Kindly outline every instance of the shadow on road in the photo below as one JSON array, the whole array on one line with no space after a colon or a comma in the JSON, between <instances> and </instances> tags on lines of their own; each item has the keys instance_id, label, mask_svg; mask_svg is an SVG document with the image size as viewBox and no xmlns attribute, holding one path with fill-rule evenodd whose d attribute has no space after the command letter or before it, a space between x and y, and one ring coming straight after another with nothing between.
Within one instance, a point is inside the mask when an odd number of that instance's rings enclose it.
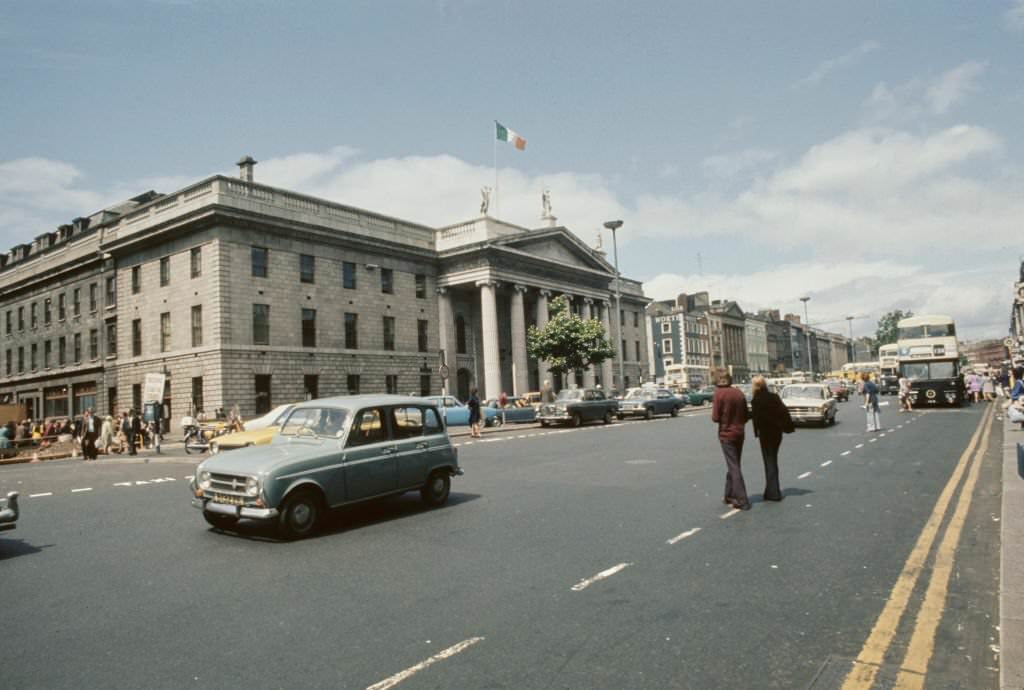
<instances>
[{"instance_id":1,"label":"shadow on road","mask_svg":"<svg viewBox=\"0 0 1024 690\"><path fill-rule=\"evenodd\" d=\"M782 490L783 497L798 496L814 493L812 490L800 488L790 487ZM773 501L765 501L763 494L752 494L748 496L751 503L770 503Z\"/></svg>"},{"instance_id":2,"label":"shadow on road","mask_svg":"<svg viewBox=\"0 0 1024 690\"><path fill-rule=\"evenodd\" d=\"M5 537L0 537L0 561L6 560L15 557L39 553L45 548L48 548L54 545L46 545L39 547L33 545L21 539L12 539Z\"/></svg>"}]
</instances>

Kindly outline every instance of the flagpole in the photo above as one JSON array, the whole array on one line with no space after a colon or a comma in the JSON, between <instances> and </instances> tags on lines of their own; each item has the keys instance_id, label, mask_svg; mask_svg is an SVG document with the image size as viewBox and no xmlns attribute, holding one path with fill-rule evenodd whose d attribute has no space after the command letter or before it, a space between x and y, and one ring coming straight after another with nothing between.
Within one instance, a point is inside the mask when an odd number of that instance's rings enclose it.
<instances>
[{"instance_id":1,"label":"flagpole","mask_svg":"<svg viewBox=\"0 0 1024 690\"><path fill-rule=\"evenodd\" d=\"M494 217L498 217L499 213L498 171L497 158L497 122L495 119L495 128L492 134L493 155L495 180L494 191L495 210Z\"/></svg>"}]
</instances>

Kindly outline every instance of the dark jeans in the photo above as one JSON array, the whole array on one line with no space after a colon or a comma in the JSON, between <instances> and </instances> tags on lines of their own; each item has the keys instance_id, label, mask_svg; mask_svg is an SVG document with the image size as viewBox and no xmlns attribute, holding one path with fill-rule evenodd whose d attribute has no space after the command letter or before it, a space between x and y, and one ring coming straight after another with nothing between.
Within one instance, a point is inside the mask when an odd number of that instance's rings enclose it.
<instances>
[{"instance_id":1,"label":"dark jeans","mask_svg":"<svg viewBox=\"0 0 1024 690\"><path fill-rule=\"evenodd\" d=\"M738 507L750 505L741 468L741 459L744 440L742 437L735 442L720 441L727 468L724 497Z\"/></svg>"},{"instance_id":2,"label":"dark jeans","mask_svg":"<svg viewBox=\"0 0 1024 690\"><path fill-rule=\"evenodd\" d=\"M778 453L782 438L776 438L763 435L759 438L765 470L765 480L764 499L776 501L781 500L782 496L779 483Z\"/></svg>"},{"instance_id":3,"label":"dark jeans","mask_svg":"<svg viewBox=\"0 0 1024 690\"><path fill-rule=\"evenodd\" d=\"M136 432L130 431L126 434L128 445L128 455L135 455L137 454L135 442L136 442Z\"/></svg>"}]
</instances>

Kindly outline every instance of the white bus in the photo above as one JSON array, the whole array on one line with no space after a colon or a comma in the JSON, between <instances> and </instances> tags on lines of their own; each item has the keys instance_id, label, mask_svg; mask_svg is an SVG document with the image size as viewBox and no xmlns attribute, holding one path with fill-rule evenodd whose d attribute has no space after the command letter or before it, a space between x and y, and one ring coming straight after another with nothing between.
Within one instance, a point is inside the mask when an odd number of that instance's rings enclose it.
<instances>
[{"instance_id":1,"label":"white bus","mask_svg":"<svg viewBox=\"0 0 1024 690\"><path fill-rule=\"evenodd\" d=\"M897 343L891 343L879 347L879 384L880 392L884 394L895 394L899 392L899 348Z\"/></svg>"},{"instance_id":2,"label":"white bus","mask_svg":"<svg viewBox=\"0 0 1024 690\"><path fill-rule=\"evenodd\" d=\"M933 405L946 404L957 407L963 403L963 387L955 325L952 317L940 315L927 315L903 319L898 324L898 353L900 374L911 380L911 402L918 405Z\"/></svg>"}]
</instances>

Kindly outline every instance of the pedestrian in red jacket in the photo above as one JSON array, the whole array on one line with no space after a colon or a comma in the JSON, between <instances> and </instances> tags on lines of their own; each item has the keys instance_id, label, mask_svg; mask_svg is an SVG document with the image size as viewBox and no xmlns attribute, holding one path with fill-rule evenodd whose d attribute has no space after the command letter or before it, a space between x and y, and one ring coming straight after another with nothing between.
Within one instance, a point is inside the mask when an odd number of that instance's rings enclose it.
<instances>
[{"instance_id":1,"label":"pedestrian in red jacket","mask_svg":"<svg viewBox=\"0 0 1024 690\"><path fill-rule=\"evenodd\" d=\"M716 381L716 388L713 398L711 420L718 425L718 436L727 467L727 472L723 502L741 510L750 510L750 505L741 468L742 451L745 437L745 425L749 418L746 398L738 388L732 387L732 377L727 371L720 371Z\"/></svg>"}]
</instances>

